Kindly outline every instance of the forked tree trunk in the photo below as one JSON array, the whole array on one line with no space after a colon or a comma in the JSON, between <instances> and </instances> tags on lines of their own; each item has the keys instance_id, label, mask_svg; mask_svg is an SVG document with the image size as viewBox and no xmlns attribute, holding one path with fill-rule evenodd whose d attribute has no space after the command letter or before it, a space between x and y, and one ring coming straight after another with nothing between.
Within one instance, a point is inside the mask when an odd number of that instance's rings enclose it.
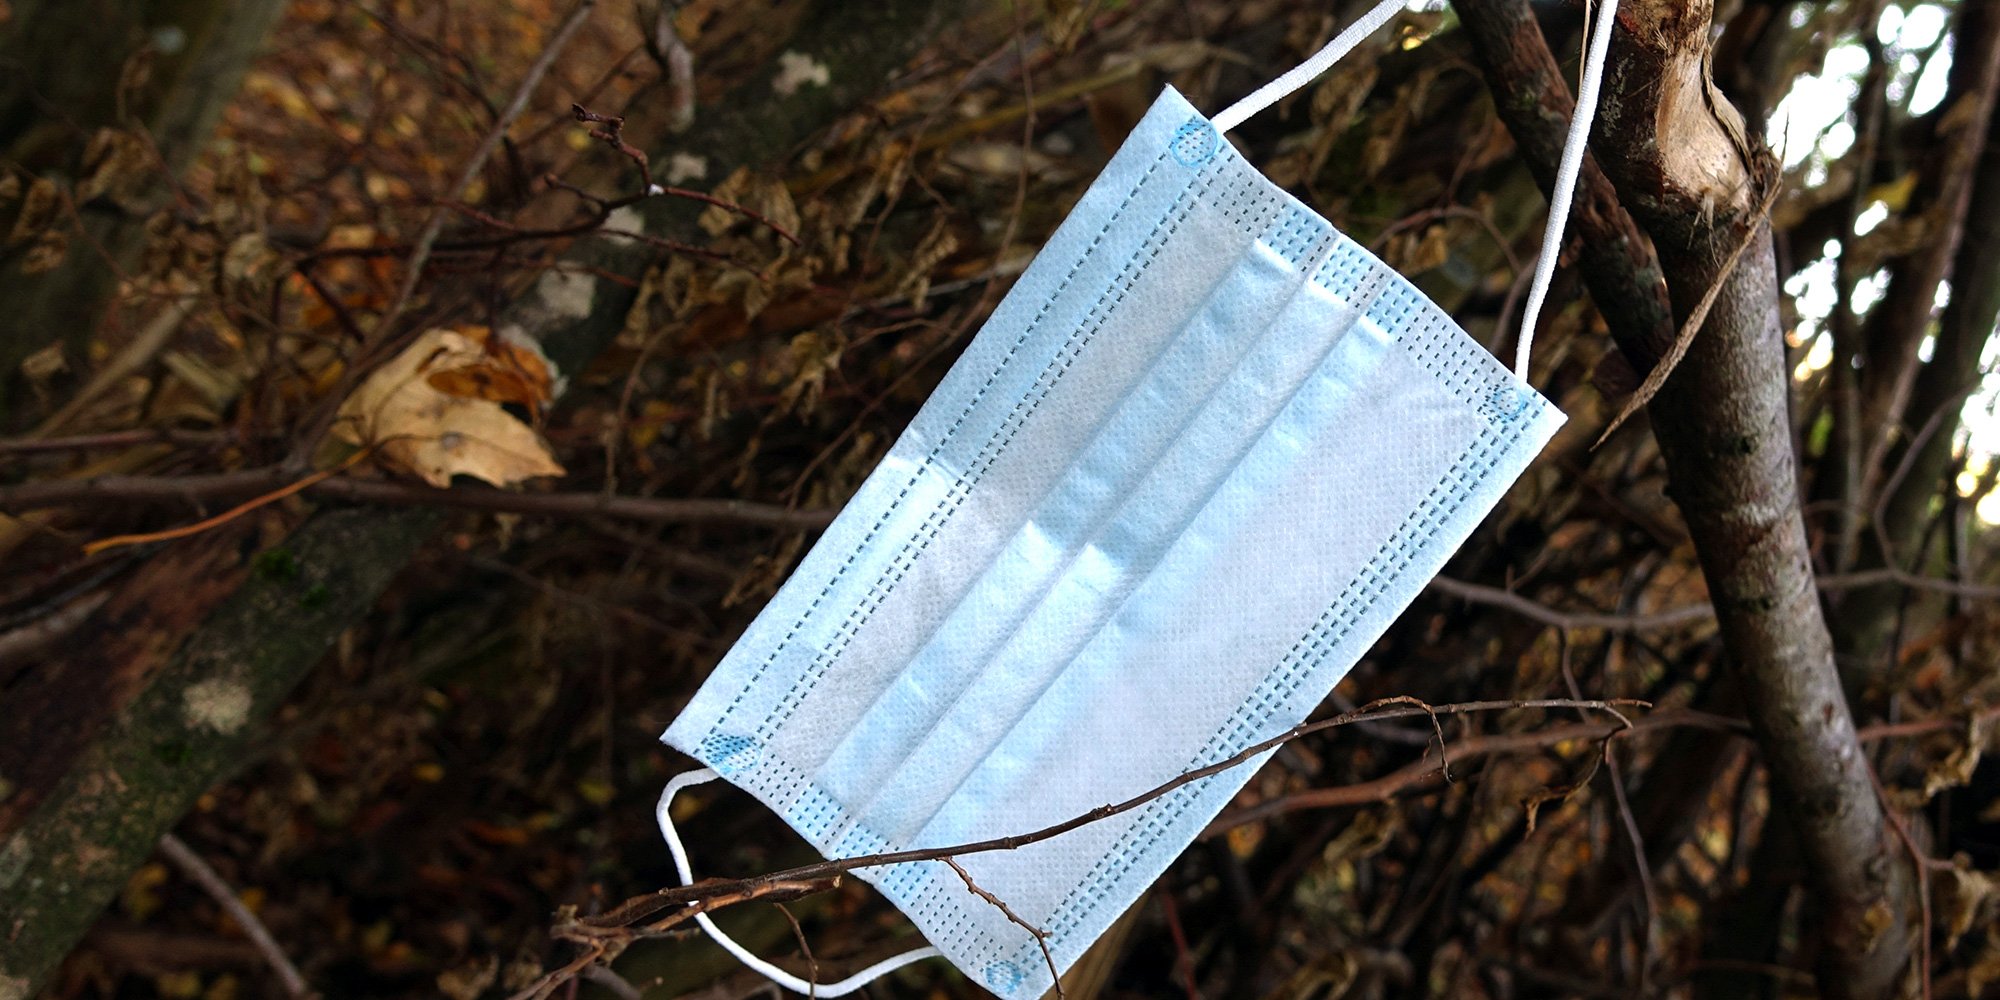
<instances>
[{"instance_id":1,"label":"forked tree trunk","mask_svg":"<svg viewBox=\"0 0 2000 1000\"><path fill-rule=\"evenodd\" d=\"M1811 912L1820 939L1818 981L1826 997L1889 997L1907 971L1915 890L1907 860L1895 852L1838 675L1808 550L1792 446L1788 367L1778 317L1779 292L1770 231L1757 212L1776 165L1707 74L1713 4L1704 0L1623 0L1592 152L1623 206L1652 235L1678 324L1719 281L1721 289L1689 352L1648 408L1667 465L1673 498L1684 515L1712 595L1722 639L1773 785L1773 806L1793 819L1815 904ZM1556 65L1525 0L1460 0L1455 6L1471 33L1503 117L1546 177L1553 129L1569 117L1546 115L1547 94L1565 95ZM1584 273L1619 346L1642 372L1660 356L1659 328L1632 324L1617 286L1601 287L1602 262ZM1593 257L1626 252L1623 231L1587 213L1576 224ZM1641 273L1651 259L1631 253L1624 268ZM1731 255L1741 244L1746 249L1730 271Z\"/></svg>"}]
</instances>

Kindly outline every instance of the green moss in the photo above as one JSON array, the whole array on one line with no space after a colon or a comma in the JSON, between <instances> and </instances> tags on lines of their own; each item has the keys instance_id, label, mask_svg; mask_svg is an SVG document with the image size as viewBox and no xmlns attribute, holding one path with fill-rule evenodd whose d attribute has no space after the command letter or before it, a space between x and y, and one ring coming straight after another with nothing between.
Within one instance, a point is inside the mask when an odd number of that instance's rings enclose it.
<instances>
[{"instance_id":1,"label":"green moss","mask_svg":"<svg viewBox=\"0 0 2000 1000\"><path fill-rule=\"evenodd\" d=\"M298 578L300 568L297 559L289 549L282 547L275 547L258 553L252 560L253 572L265 578L280 581L289 581Z\"/></svg>"}]
</instances>

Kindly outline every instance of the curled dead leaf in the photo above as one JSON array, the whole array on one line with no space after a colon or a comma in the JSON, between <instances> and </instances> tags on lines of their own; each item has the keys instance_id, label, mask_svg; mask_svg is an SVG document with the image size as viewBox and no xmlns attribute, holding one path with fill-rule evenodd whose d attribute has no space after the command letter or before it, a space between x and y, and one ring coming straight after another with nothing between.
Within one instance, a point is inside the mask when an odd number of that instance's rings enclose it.
<instances>
[{"instance_id":1,"label":"curled dead leaf","mask_svg":"<svg viewBox=\"0 0 2000 1000\"><path fill-rule=\"evenodd\" d=\"M502 402L519 403L536 412L550 399L551 367L532 346L493 336L482 328L428 330L395 358L374 372L342 405L334 432L350 444L374 447L375 458L385 466L417 475L434 487L447 488L454 475L465 474L505 488L539 476L559 476L565 472L536 431L503 408Z\"/></svg>"},{"instance_id":2,"label":"curled dead leaf","mask_svg":"<svg viewBox=\"0 0 2000 1000\"><path fill-rule=\"evenodd\" d=\"M58 188L54 182L46 178L36 177L29 184L21 202L14 224L6 240L7 246L18 246L36 237L51 225L55 220L60 203Z\"/></svg>"},{"instance_id":3,"label":"curled dead leaf","mask_svg":"<svg viewBox=\"0 0 2000 1000\"><path fill-rule=\"evenodd\" d=\"M76 197L80 203L103 198L123 202L137 197L151 181L154 173L148 149L143 139L135 133L115 128L101 128L91 138L84 159L81 181L77 184Z\"/></svg>"},{"instance_id":4,"label":"curled dead leaf","mask_svg":"<svg viewBox=\"0 0 2000 1000\"><path fill-rule=\"evenodd\" d=\"M897 287L898 294L908 294L913 309L922 309L930 287L934 270L957 250L960 244L957 237L941 217L915 250L907 268Z\"/></svg>"},{"instance_id":5,"label":"curled dead leaf","mask_svg":"<svg viewBox=\"0 0 2000 1000\"><path fill-rule=\"evenodd\" d=\"M442 360L425 376L431 386L449 395L524 406L537 416L552 397L554 382L550 363L535 343L503 335L495 336L484 326L460 328L459 332L482 347L484 352L475 358Z\"/></svg>"},{"instance_id":6,"label":"curled dead leaf","mask_svg":"<svg viewBox=\"0 0 2000 1000\"><path fill-rule=\"evenodd\" d=\"M845 346L845 341L833 332L810 331L796 335L788 345L787 362L792 374L781 392L783 412L809 413L816 409L822 396L827 378L838 370Z\"/></svg>"},{"instance_id":7,"label":"curled dead leaf","mask_svg":"<svg viewBox=\"0 0 2000 1000\"><path fill-rule=\"evenodd\" d=\"M53 229L44 232L22 258L20 266L21 272L26 275L40 274L52 270L61 263L67 252L69 242L66 234L59 230Z\"/></svg>"},{"instance_id":8,"label":"curled dead leaf","mask_svg":"<svg viewBox=\"0 0 2000 1000\"><path fill-rule=\"evenodd\" d=\"M1942 928L1948 943L1954 944L1977 923L1987 922L1981 919L2000 896L2000 881L1991 873L1978 871L1968 866L1961 857L1958 862L1938 872L1934 883L1935 924Z\"/></svg>"}]
</instances>

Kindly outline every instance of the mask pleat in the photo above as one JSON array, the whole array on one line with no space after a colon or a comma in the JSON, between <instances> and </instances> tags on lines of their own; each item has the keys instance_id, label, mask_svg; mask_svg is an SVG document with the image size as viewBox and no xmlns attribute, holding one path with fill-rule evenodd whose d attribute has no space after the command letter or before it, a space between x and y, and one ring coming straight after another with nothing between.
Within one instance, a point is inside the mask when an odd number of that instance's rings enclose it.
<instances>
[{"instance_id":1,"label":"mask pleat","mask_svg":"<svg viewBox=\"0 0 2000 1000\"><path fill-rule=\"evenodd\" d=\"M813 691L797 712L820 726L851 728L895 682L933 628L965 597L985 567L1064 472L1061 456L1078 450L1145 368L1140 362L1111 366L1122 377L1067 381L1082 351L1097 348L1138 362L1150 345L1174 333L1175 324L1129 322L1120 326L1118 337L1101 343L1096 336L1144 284L1161 246L1166 245L1211 176L1187 189L1166 218L1132 254L1111 289L1080 316L1065 317L1065 340L1042 358L1028 390L983 441L954 446L975 452L948 502L933 506L902 549L903 561L888 565L870 589L873 599L835 641L815 649L815 670L840 672L841 683ZM809 738L793 749L779 732L780 749L788 761L805 770L829 773L823 762L839 748ZM865 632L874 640L869 660L841 659L848 640ZM1197 296L1219 276L1195 269L1176 294ZM1031 424L1034 449L1014 449L1011 444ZM961 504L963 492L985 482L977 502ZM835 786L852 788L854 781L833 770Z\"/></svg>"},{"instance_id":2,"label":"mask pleat","mask_svg":"<svg viewBox=\"0 0 2000 1000\"><path fill-rule=\"evenodd\" d=\"M1048 592L1049 583L1071 566L1095 532L1121 508L1122 500L1232 372L1307 271L1298 265L1315 261L1334 245L1333 229L1301 205L1284 210L1276 198L1256 197L1243 177L1233 178L1245 193L1229 200L1239 206L1232 216L1205 221L1220 229L1215 235L1183 234L1182 238L1212 251L1221 242L1251 239L1248 231L1263 222L1263 252L1249 252L1211 288L1203 309L1151 361L1144 374L1013 539L982 567L978 582L935 624L907 670L882 692L823 766L821 783L857 816L866 814L878 789L902 787L883 778L908 762L900 749L933 732L965 689L976 666L986 663ZM1312 343L1338 331L1310 331L1285 348L1297 358L1312 358ZM895 842L917 824L887 821L870 831ZM1155 264L1183 285L1193 276L1188 265ZM952 755L980 754L976 746L954 745ZM1159 294L1164 289L1135 287L1135 299Z\"/></svg>"},{"instance_id":3,"label":"mask pleat","mask_svg":"<svg viewBox=\"0 0 2000 1000\"><path fill-rule=\"evenodd\" d=\"M1266 255L1249 253L1215 283L1205 305L1165 344L1013 538L997 548L972 587L934 625L923 648L863 716L852 735L829 758L825 770L841 783L827 786L838 796L884 787L883 778L906 763L894 749L913 746L945 718L980 666L990 660L1040 602L1054 579L1068 568L1199 410L1235 370L1246 340L1264 329L1297 275ZM893 840L912 828L891 824L876 829ZM873 795L858 795L852 800L857 814L866 814ZM956 746L952 756L982 752L972 746Z\"/></svg>"},{"instance_id":4,"label":"mask pleat","mask_svg":"<svg viewBox=\"0 0 2000 1000\"><path fill-rule=\"evenodd\" d=\"M1324 379L1315 379L1176 540L1174 549L1119 610L1125 624L1101 631L1018 723L1019 731L1057 735L1040 741L1013 742L981 763L964 784L981 790L976 807L945 812L915 842L954 843L967 816L1008 816L1032 827L1144 789L1192 767L1220 759L1297 721L1411 596L1389 592L1398 566L1431 552L1440 530L1467 531L1468 487L1431 496L1385 468L1464 469L1446 480L1473 480L1491 470L1498 439L1406 352L1392 347L1372 320L1340 344ZM1009 886L1017 910L1052 927L1075 928L1096 899L1124 896L1105 885L1127 879L1151 881L1154 843L1185 842L1241 782L1219 777L1161 803L1066 836L1068 843L966 859L980 884ZM1107 766L1116 755L1077 752L1078 747L1114 747L1135 735L1204 749L1189 760L1156 763L1155 769ZM1054 885L1036 874L1080 856L1099 860L1082 886ZM1284 665L1253 684L1219 667L1234 657ZM1392 397L1406 428L1396 435L1360 433ZM1354 354L1373 349L1384 375L1358 379L1371 365ZM1115 719L1086 707L1107 701L1125 706ZM1290 620L1299 639L1287 653L1281 622ZM1273 561L1273 552L1313 553L1314 558ZM1038 779L1037 775L1066 774L1061 784ZM1328 503L1330 490L1341 489L1342 505Z\"/></svg>"},{"instance_id":5,"label":"mask pleat","mask_svg":"<svg viewBox=\"0 0 2000 1000\"><path fill-rule=\"evenodd\" d=\"M981 682L999 690L1049 652L1053 685L1073 675L1118 691L1117 698L1139 697L1138 686L1095 671L1123 664L1127 669L1170 676L1172 686L1199 686L1200 671L1174 673L1171 659L1120 660L1137 642L1206 630L1225 636L1235 629L1215 616L1239 600L1196 587L1219 539L1215 531L1195 531L1198 522L1223 522L1222 509L1236 508L1294 465L1320 424L1343 412L1350 380L1372 368L1388 343L1378 324L1365 320L1337 337L1326 337L1331 295L1316 284L1301 284L1302 303L1274 325L1258 351L1249 354L1230 392L1212 399L1078 560L1076 565L1049 589L1042 605L1061 610L1015 635L1019 641L981 675ZM979 775L959 779L984 794L1006 794L1008 775L1047 744L1067 742L1076 722L1027 721L1043 702L1060 702L1064 692L1046 683L1004 708L991 702L964 707L960 732L1005 718L1013 729L1038 735L970 758ZM915 840L926 843L959 832L946 825L926 830ZM1089 768L1081 759L1062 766ZM1050 802L1045 808L1060 810L1067 803Z\"/></svg>"},{"instance_id":6,"label":"mask pleat","mask_svg":"<svg viewBox=\"0 0 2000 1000\"><path fill-rule=\"evenodd\" d=\"M1251 254L1265 268L1283 269L1293 297L1242 346L1222 383L1173 426L1173 445L1141 469L1096 531L1038 588L1033 612L977 672L975 684L935 725L895 774L878 787L897 789L888 806L866 815L867 824L894 840L906 837L970 784L974 796L984 793L983 783L967 781L972 772L1022 747L1063 738L1058 731L1037 730L1017 724L1058 677L1075 668L1078 653L1104 641L1133 592L1158 572L1170 547L1296 396L1314 368L1325 360L1361 310L1342 303L1265 245ZM1245 297L1266 297L1254 284L1238 287ZM1007 739L1016 729L1036 734ZM922 842L947 833L926 832ZM942 761L958 761L955 772Z\"/></svg>"},{"instance_id":7,"label":"mask pleat","mask_svg":"<svg viewBox=\"0 0 2000 1000\"><path fill-rule=\"evenodd\" d=\"M760 748L771 740L910 567L945 520L962 505L995 452L992 442L1011 431L1044 379L1049 362L1134 267L1188 199L1199 178L1160 153L1126 157L1122 151L1105 173L1121 172L1126 182L1092 189L1050 245L1062 255L1042 255L1023 278L1054 286L1051 295L1027 308L1001 307L1019 331L1012 337L977 338L966 354L970 364L956 367L907 431L909 441L883 462L848 507L856 516L838 520L813 554L795 577L813 571L827 583L801 601L774 603L738 645L766 651L741 687L698 696L717 700L712 734L737 734ZM758 683L763 676L803 677L802 682L779 686ZM1101 222L1080 214L1086 205L1095 207ZM773 795L789 797L796 787L773 790Z\"/></svg>"}]
</instances>

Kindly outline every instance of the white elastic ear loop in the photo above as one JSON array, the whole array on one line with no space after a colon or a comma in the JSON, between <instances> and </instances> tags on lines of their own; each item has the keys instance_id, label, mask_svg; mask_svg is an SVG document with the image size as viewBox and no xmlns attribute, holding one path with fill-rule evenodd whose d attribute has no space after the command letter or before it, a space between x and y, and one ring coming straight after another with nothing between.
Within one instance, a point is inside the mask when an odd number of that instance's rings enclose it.
<instances>
[{"instance_id":1,"label":"white elastic ear loop","mask_svg":"<svg viewBox=\"0 0 2000 1000\"><path fill-rule=\"evenodd\" d=\"M797 993L818 997L831 998L846 995L905 965L941 954L937 948L928 946L888 958L835 983L822 985L796 977L761 959L719 929L706 913L696 913L694 919L707 935L744 965L782 987ZM705 768L684 773L672 778L665 787L657 809L658 824L672 854L682 885L692 884L693 880L686 850L671 817L671 805L676 795L685 788L715 780L720 776L714 769Z\"/></svg>"},{"instance_id":2,"label":"white elastic ear loop","mask_svg":"<svg viewBox=\"0 0 2000 1000\"><path fill-rule=\"evenodd\" d=\"M1210 120L1217 133L1226 133L1245 120L1299 89L1322 73L1406 7L1406 0L1382 0L1374 8L1351 24L1320 50L1299 65L1233 104Z\"/></svg>"},{"instance_id":3,"label":"white elastic ear loop","mask_svg":"<svg viewBox=\"0 0 2000 1000\"><path fill-rule=\"evenodd\" d=\"M1598 0L1595 24L1583 65L1575 109L1552 190L1544 240L1519 328L1514 371L1523 381L1527 380L1529 359L1539 313L1544 303L1562 247L1563 235L1581 165L1587 151L1588 139L1599 96L1599 90L1615 18L1617 0Z\"/></svg>"}]
</instances>

